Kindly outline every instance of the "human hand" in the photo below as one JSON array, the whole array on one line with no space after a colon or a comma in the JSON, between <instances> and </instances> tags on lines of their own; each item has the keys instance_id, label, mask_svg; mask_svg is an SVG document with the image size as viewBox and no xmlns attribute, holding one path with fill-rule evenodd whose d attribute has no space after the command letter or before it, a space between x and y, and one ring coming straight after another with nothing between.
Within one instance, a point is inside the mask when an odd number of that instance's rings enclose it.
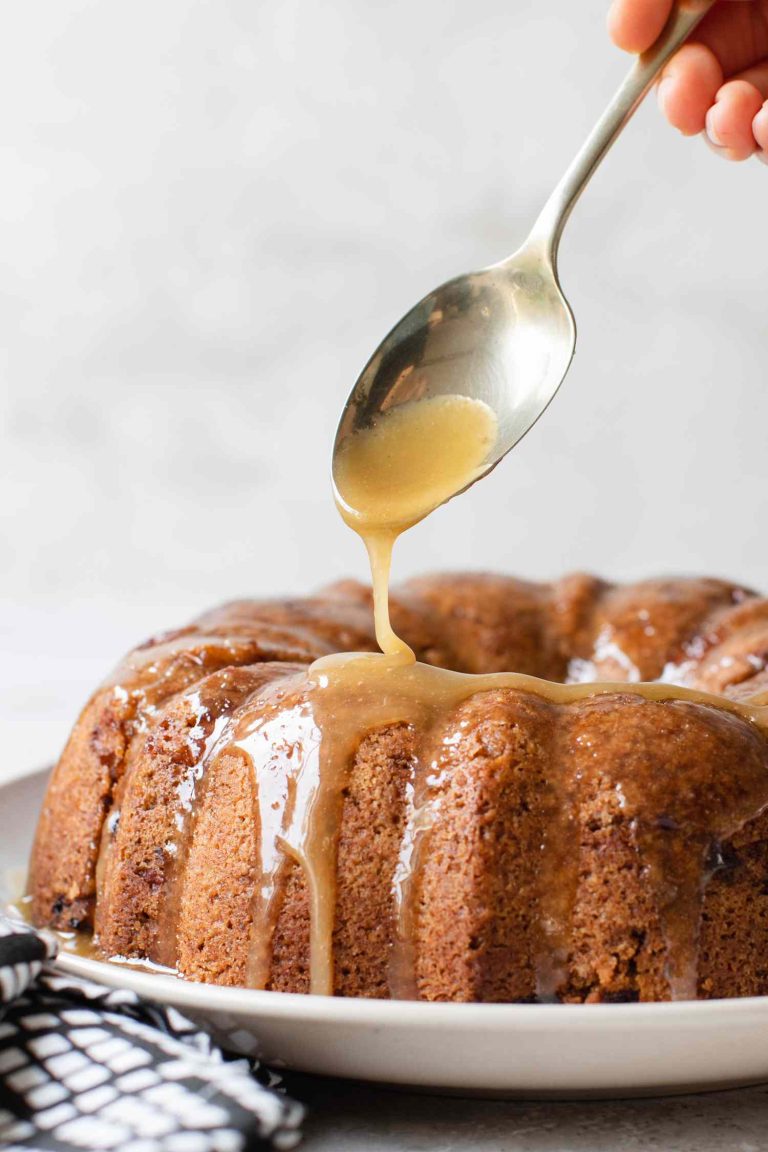
<instances>
[{"instance_id":1,"label":"human hand","mask_svg":"<svg viewBox=\"0 0 768 1152\"><path fill-rule=\"evenodd\" d=\"M744 160L755 154L768 164L768 0L718 0L687 42L666 65L657 84L658 101L667 120L686 136L703 132L717 153L728 160ZM610 34L616 46L633 53L644 52L658 38L670 14L674 0L613 0L608 20Z\"/></svg>"}]
</instances>

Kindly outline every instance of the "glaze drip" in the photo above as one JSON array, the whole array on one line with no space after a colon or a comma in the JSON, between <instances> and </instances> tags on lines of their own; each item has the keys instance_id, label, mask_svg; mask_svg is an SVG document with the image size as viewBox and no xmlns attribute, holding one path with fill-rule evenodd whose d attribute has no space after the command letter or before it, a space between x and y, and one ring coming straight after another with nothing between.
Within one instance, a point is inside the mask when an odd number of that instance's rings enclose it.
<instances>
[{"instance_id":1,"label":"glaze drip","mask_svg":"<svg viewBox=\"0 0 768 1152\"><path fill-rule=\"evenodd\" d=\"M392 549L398 536L477 480L486 469L498 434L497 419L491 408L481 401L460 395L441 395L410 402L385 410L370 426L343 439L334 457L334 483L337 506L344 520L362 537L368 552L372 572L377 642L385 654L413 661L415 655L392 630L388 610L388 586Z\"/></svg>"}]
</instances>

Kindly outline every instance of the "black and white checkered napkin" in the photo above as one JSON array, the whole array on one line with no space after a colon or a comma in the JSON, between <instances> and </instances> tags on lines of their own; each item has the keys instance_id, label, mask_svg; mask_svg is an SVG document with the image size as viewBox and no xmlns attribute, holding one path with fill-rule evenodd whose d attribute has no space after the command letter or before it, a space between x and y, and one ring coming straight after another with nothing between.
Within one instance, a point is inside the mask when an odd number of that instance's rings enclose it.
<instances>
[{"instance_id":1,"label":"black and white checkered napkin","mask_svg":"<svg viewBox=\"0 0 768 1152\"><path fill-rule=\"evenodd\" d=\"M163 1009L141 1001L134 994L56 975L46 964L56 954L54 940L0 914L0 1149L49 1152L112 1150L116 1152L237 1152L256 1149L291 1149L298 1143L303 1108L258 1079L247 1060L228 1060L207 1035L173 1009Z\"/></svg>"}]
</instances>

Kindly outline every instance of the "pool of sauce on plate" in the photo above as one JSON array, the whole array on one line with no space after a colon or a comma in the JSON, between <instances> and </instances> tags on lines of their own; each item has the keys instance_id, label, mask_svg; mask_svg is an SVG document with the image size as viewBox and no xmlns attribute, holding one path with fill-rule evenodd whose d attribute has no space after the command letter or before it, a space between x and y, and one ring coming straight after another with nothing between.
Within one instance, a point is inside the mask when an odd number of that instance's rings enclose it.
<instances>
[{"instance_id":1,"label":"pool of sauce on plate","mask_svg":"<svg viewBox=\"0 0 768 1152\"><path fill-rule=\"evenodd\" d=\"M123 966L151 974L177 976L175 969L147 959L117 955L105 957L99 947L98 940L90 931L69 931L45 929L45 933L56 938L59 951L91 961L102 962ZM20 920L33 925L31 910L32 897L22 896L8 906L8 910Z\"/></svg>"}]
</instances>

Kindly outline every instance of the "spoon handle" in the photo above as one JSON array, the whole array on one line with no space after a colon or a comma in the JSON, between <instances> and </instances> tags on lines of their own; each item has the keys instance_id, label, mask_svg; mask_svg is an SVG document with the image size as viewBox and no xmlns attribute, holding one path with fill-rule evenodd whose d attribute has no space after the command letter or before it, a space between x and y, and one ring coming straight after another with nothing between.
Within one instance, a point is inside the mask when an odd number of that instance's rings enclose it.
<instances>
[{"instance_id":1,"label":"spoon handle","mask_svg":"<svg viewBox=\"0 0 768 1152\"><path fill-rule=\"evenodd\" d=\"M715 0L680 0L675 5L666 26L652 47L639 56L622 84L546 203L532 230L529 243L542 245L554 267L563 229L578 198L602 160L645 96L662 68L711 8Z\"/></svg>"}]
</instances>

